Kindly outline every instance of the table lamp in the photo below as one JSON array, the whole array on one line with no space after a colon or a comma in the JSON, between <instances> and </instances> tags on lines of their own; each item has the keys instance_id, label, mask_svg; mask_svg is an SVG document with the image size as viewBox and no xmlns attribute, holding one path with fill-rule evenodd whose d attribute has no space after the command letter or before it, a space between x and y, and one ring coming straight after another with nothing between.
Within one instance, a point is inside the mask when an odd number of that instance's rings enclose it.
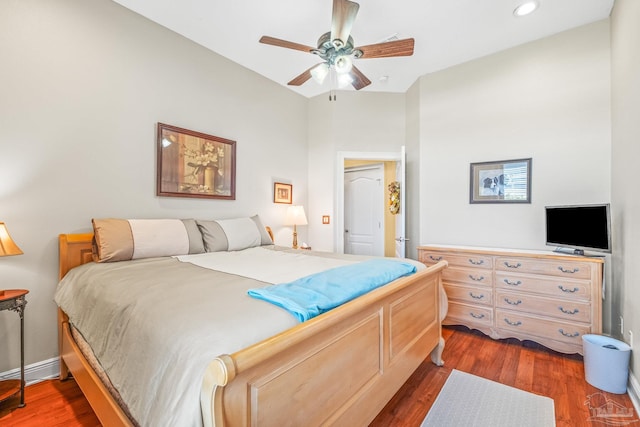
<instances>
[{"instance_id":1,"label":"table lamp","mask_svg":"<svg viewBox=\"0 0 640 427\"><path fill-rule=\"evenodd\" d=\"M306 216L304 210L303 206L291 206L287 209L285 221L285 225L293 225L293 242L292 246L294 250L298 248L297 237L297 232L296 225L306 225L308 224Z\"/></svg>"},{"instance_id":2,"label":"table lamp","mask_svg":"<svg viewBox=\"0 0 640 427\"><path fill-rule=\"evenodd\" d=\"M23 254L20 248L14 242L9 234L4 222L0 222L0 257ZM4 295L4 290L0 290L0 296Z\"/></svg>"}]
</instances>

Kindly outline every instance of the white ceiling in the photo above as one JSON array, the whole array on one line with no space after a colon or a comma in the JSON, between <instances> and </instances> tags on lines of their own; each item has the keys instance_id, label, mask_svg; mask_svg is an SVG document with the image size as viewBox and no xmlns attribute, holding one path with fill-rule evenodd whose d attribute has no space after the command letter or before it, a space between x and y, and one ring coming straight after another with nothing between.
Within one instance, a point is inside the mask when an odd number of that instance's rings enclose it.
<instances>
[{"instance_id":1,"label":"white ceiling","mask_svg":"<svg viewBox=\"0 0 640 427\"><path fill-rule=\"evenodd\" d=\"M393 36L415 39L414 56L395 58L361 59L355 61L358 68L373 82L362 91L405 92L420 76L524 43L606 18L610 15L614 0L539 0L540 6L532 15L515 18L513 11L523 0L359 0L360 8L351 33L357 47L384 41ZM330 30L333 0L113 0L129 9L200 44L225 57L307 97L312 97L330 91L329 78L322 86L311 79L300 87L286 86L289 80L320 61L314 54L257 43L261 36L266 35L314 47L319 36Z\"/></svg>"}]
</instances>

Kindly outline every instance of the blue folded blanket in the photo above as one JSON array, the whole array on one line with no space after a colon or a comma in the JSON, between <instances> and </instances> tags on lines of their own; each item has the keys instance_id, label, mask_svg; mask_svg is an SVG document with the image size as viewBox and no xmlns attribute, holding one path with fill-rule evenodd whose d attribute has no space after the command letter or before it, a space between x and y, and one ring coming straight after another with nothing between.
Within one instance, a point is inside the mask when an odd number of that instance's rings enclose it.
<instances>
[{"instance_id":1,"label":"blue folded blanket","mask_svg":"<svg viewBox=\"0 0 640 427\"><path fill-rule=\"evenodd\" d=\"M338 306L400 277L415 273L416 267L409 263L388 259L375 259L335 268L307 276L288 283L276 284L262 288L249 289L248 294L252 297L269 302L287 310L302 322Z\"/></svg>"}]
</instances>

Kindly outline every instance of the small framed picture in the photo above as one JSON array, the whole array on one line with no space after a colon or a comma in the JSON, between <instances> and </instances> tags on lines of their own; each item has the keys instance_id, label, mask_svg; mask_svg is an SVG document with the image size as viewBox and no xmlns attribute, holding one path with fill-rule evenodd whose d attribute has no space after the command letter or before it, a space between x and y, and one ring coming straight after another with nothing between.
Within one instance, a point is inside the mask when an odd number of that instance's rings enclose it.
<instances>
[{"instance_id":1,"label":"small framed picture","mask_svg":"<svg viewBox=\"0 0 640 427\"><path fill-rule=\"evenodd\" d=\"M278 183L277 181L274 185L274 203L292 204L292 184Z\"/></svg>"},{"instance_id":2,"label":"small framed picture","mask_svg":"<svg viewBox=\"0 0 640 427\"><path fill-rule=\"evenodd\" d=\"M520 159L475 163L471 163L470 168L470 203L531 203L531 172L532 158Z\"/></svg>"}]
</instances>

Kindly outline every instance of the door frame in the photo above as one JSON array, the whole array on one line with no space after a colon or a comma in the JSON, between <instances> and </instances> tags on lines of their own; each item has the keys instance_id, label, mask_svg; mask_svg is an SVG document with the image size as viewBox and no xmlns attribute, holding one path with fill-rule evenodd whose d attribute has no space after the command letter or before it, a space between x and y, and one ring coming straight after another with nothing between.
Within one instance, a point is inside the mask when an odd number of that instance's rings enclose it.
<instances>
[{"instance_id":1,"label":"door frame","mask_svg":"<svg viewBox=\"0 0 640 427\"><path fill-rule=\"evenodd\" d=\"M344 250L344 169L345 160L361 160L384 161L401 161L401 157L404 150L402 149L396 152L362 152L340 151L337 154L336 179L336 187L335 191L336 197L335 204L336 208L335 217L334 240L334 251L343 254Z\"/></svg>"}]
</instances>

